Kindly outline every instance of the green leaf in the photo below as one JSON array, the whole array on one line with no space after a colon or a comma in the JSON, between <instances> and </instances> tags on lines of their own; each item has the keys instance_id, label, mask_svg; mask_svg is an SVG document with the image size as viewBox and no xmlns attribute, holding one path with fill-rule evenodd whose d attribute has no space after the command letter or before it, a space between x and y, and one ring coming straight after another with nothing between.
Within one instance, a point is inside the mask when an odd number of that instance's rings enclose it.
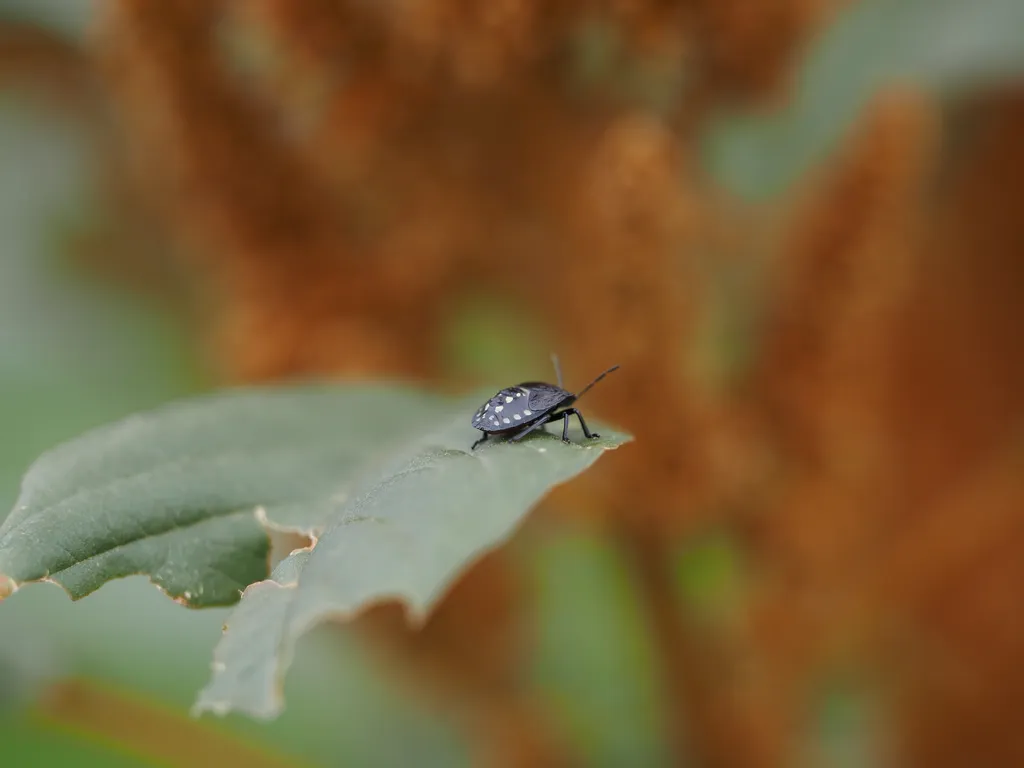
<instances>
[{"instance_id":1,"label":"green leaf","mask_svg":"<svg viewBox=\"0 0 1024 768\"><path fill-rule=\"evenodd\" d=\"M350 483L368 456L407 441L437 414L440 399L387 388L342 388L315 386L231 391L183 401L94 430L41 456L26 473L16 506L0 529L0 575L0 595L28 581L49 580L61 585L77 600L111 579L143 573L171 596L192 607L233 604L247 585L269 575L268 538L254 512L271 511L284 519L315 520L324 515L333 495Z\"/></svg>"},{"instance_id":2,"label":"green leaf","mask_svg":"<svg viewBox=\"0 0 1024 768\"><path fill-rule=\"evenodd\" d=\"M42 456L27 472L16 507L0 529L0 585L11 591L27 581L52 580L78 600L111 579L142 573L179 602L193 607L232 604L246 591L217 652L215 678L200 699L199 709L240 709L266 717L280 710L279 683L297 638L326 617L350 615L372 601L398 599L407 604L411 618L420 622L463 568L508 537L522 518L551 488L588 468L602 453L631 439L619 433L566 445L554 434L539 433L517 444L493 440L470 452L478 432L469 426L469 416L490 392L467 398L443 398L396 386L308 386L228 391L180 402L95 430ZM269 533L303 533L313 543L285 557L268 581Z\"/></svg>"},{"instance_id":3,"label":"green leaf","mask_svg":"<svg viewBox=\"0 0 1024 768\"><path fill-rule=\"evenodd\" d=\"M226 632L215 653L212 679L197 701L195 712L240 710L258 717L274 717L283 707L282 682L299 637L327 618L347 618L369 604L393 599L404 603L411 621L420 623L459 574L470 563L508 538L528 511L553 487L588 468L601 454L630 440L626 435L608 433L597 441L567 445L554 435L541 434L518 444L491 442L470 453L473 429L467 429L466 418L480 398L465 401L437 428L377 466L319 522L309 521L317 541L312 548L297 550L279 564L269 579L249 586L228 622ZM275 525L274 510L267 510L268 525ZM286 525L296 525L291 509Z\"/></svg>"}]
</instances>

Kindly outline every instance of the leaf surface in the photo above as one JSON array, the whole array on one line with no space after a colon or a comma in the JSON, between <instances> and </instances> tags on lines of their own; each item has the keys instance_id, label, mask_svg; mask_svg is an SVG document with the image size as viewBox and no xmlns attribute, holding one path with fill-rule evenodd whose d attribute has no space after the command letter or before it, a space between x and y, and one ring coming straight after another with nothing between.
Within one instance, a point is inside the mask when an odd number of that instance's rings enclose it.
<instances>
[{"instance_id":1,"label":"leaf surface","mask_svg":"<svg viewBox=\"0 0 1024 768\"><path fill-rule=\"evenodd\" d=\"M14 510L0 528L0 597L26 582L48 579L63 586L74 600L84 597L111 579L144 573L170 596L192 607L234 604L246 586L269 575L268 537L256 514L278 513L297 531L323 524L333 494L345 487L371 458L409 440L436 418L445 401L401 388L306 385L299 387L234 390L177 402L91 431L44 454L28 469Z\"/></svg>"},{"instance_id":2,"label":"leaf surface","mask_svg":"<svg viewBox=\"0 0 1024 768\"><path fill-rule=\"evenodd\" d=\"M194 710L222 713L235 710L259 717L273 717L283 709L283 678L300 636L328 618L348 618L369 604L392 600L402 601L412 622L421 622L460 573L477 559L506 540L529 511L553 486L568 480L594 463L603 453L630 440L627 435L607 432L598 440L566 445L556 435L540 434L519 444L487 442L474 452L468 450L476 432L466 429L465 413L472 413L475 399L459 410L459 416L411 444L366 475L332 511L330 521L311 549L298 549L279 564L269 579L249 586L228 621L226 631L216 651L211 681L200 695ZM268 510L268 523L274 524L274 510Z\"/></svg>"},{"instance_id":3,"label":"leaf surface","mask_svg":"<svg viewBox=\"0 0 1024 768\"><path fill-rule=\"evenodd\" d=\"M482 555L505 541L529 511L552 488L585 470L603 454L632 438L597 427L605 436L591 442L574 429L572 445L540 431L517 444L493 439L470 451L478 435L468 418L490 393L450 399L396 386L308 385L229 391L175 403L90 432L43 455L26 473L17 505L0 529L0 597L27 582L47 580L60 584L77 600L112 579L143 573L175 600L191 607L235 604L242 596L216 652L213 678L198 700L196 710L239 710L267 718L280 712L282 680L299 636L327 618L348 617L375 601L399 600L414 622L421 622L460 573ZM292 550L269 575L269 533L307 535L310 546Z\"/></svg>"}]
</instances>

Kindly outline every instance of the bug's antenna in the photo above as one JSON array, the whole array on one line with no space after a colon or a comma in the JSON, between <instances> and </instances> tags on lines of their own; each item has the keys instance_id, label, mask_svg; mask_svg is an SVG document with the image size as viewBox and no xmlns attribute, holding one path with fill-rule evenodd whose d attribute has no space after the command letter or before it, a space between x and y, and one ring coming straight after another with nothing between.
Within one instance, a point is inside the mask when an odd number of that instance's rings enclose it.
<instances>
[{"instance_id":1,"label":"bug's antenna","mask_svg":"<svg viewBox=\"0 0 1024 768\"><path fill-rule=\"evenodd\" d=\"M559 360L557 353L551 352L551 358L557 377L557 381L559 388L563 388L563 380Z\"/></svg>"},{"instance_id":2,"label":"bug's antenna","mask_svg":"<svg viewBox=\"0 0 1024 768\"><path fill-rule=\"evenodd\" d=\"M615 365L602 373L576 395L576 399L581 398L583 394L610 373L616 370L621 366Z\"/></svg>"}]
</instances>

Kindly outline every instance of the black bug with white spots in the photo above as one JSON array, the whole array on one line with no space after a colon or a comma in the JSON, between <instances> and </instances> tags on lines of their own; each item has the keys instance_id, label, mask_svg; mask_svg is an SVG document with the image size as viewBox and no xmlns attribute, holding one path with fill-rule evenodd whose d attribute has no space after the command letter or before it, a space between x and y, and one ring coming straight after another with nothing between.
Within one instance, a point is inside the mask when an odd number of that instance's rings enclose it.
<instances>
[{"instance_id":1,"label":"black bug with white spots","mask_svg":"<svg viewBox=\"0 0 1024 768\"><path fill-rule=\"evenodd\" d=\"M558 382L557 386L541 382L526 382L501 390L480 407L471 420L472 426L482 432L482 436L471 446L473 450L492 435L510 436L509 440L514 442L558 419L563 419L562 440L568 443L569 416L576 415L586 438L595 439L600 435L590 432L580 412L571 405L594 385L620 366L613 366L601 374L576 395L562 388L562 378L557 359L553 357Z\"/></svg>"}]
</instances>

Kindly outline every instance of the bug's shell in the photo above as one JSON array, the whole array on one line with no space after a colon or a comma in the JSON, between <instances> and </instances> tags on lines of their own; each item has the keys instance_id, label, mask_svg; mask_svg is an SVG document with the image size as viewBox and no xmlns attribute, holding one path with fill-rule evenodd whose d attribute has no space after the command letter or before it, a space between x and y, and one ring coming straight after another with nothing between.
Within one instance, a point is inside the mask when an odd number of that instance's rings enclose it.
<instances>
[{"instance_id":1,"label":"bug's shell","mask_svg":"<svg viewBox=\"0 0 1024 768\"><path fill-rule=\"evenodd\" d=\"M488 433L499 433L515 431L536 421L556 408L570 403L576 398L573 394L553 385L539 382L529 382L501 390L480 407L472 418L472 427Z\"/></svg>"}]
</instances>

